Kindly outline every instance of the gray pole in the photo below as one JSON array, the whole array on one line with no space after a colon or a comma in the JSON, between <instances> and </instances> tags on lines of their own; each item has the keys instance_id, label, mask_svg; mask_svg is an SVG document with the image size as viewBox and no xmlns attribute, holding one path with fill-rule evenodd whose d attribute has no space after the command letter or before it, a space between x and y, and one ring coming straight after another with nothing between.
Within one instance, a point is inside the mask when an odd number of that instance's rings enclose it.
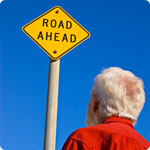
<instances>
[{"instance_id":1,"label":"gray pole","mask_svg":"<svg viewBox=\"0 0 150 150\"><path fill-rule=\"evenodd\" d=\"M56 133L57 117L57 110L58 94L59 76L59 70L60 60L54 61L50 59L49 60L49 68L48 83L47 100L46 113L45 128L44 145L44 150L55 150L56 137Z\"/></svg>"}]
</instances>

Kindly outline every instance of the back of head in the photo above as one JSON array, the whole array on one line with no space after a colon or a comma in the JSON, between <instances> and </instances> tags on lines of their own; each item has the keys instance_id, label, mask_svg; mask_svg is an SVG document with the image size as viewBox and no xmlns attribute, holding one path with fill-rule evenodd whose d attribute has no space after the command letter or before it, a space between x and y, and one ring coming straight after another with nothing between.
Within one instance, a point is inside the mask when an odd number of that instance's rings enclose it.
<instances>
[{"instance_id":1,"label":"back of head","mask_svg":"<svg viewBox=\"0 0 150 150\"><path fill-rule=\"evenodd\" d=\"M132 121L133 124L135 124L140 113L143 107L145 100L145 93L143 88L144 88L142 80L134 75L133 73L129 72L117 67L112 67L107 69L106 69L100 74L95 78L95 82L92 91L92 93L96 95L98 102L99 112L101 117L106 118L110 117L111 116L117 116L121 117L126 118Z\"/></svg>"}]
</instances>

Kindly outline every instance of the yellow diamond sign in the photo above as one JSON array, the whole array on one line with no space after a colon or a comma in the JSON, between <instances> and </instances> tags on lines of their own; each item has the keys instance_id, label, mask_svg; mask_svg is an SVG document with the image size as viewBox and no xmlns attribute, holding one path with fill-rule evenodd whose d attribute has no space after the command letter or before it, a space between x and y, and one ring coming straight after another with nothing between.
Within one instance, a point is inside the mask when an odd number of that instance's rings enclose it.
<instances>
[{"instance_id":1,"label":"yellow diamond sign","mask_svg":"<svg viewBox=\"0 0 150 150\"><path fill-rule=\"evenodd\" d=\"M84 41L88 38L90 37L90 33L83 27L74 19L64 10L60 7L56 6L32 21L23 27L23 31L39 46L48 54L51 59L56 60L60 59L61 57L71 50Z\"/></svg>"}]
</instances>

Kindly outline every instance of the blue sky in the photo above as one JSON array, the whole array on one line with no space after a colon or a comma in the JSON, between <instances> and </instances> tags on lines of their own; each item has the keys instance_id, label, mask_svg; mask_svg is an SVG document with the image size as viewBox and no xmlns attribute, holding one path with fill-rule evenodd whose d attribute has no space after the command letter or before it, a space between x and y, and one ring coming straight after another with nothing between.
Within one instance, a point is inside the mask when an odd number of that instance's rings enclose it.
<instances>
[{"instance_id":1,"label":"blue sky","mask_svg":"<svg viewBox=\"0 0 150 150\"><path fill-rule=\"evenodd\" d=\"M136 75L143 79L145 84L146 102L142 112L135 127L137 131L150 141L150 127L149 129L150 119L149 115L150 113L150 70L149 68L150 60L150 4L144 0L128 0L124 1L116 0L91 0L78 0L74 1L66 0L28 0L24 1L16 0L6 0L0 4L0 146L6 150L39 150L43 149L45 118L47 90L49 60L48 55L41 50L38 46L23 33L22 27L26 24L55 6L60 6L65 10L91 33L91 37L60 59L60 72L58 106L57 137L56 150L60 150L64 142L71 132L78 128L85 127L85 122L86 112L94 77L103 69L113 66L117 66L131 71Z\"/></svg>"}]
</instances>

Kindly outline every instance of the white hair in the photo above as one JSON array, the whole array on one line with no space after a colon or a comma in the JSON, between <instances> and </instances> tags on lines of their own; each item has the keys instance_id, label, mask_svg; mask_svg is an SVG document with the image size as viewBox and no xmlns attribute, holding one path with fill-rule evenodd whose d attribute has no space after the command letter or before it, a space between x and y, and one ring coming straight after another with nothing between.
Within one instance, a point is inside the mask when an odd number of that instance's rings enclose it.
<instances>
[{"instance_id":1,"label":"white hair","mask_svg":"<svg viewBox=\"0 0 150 150\"><path fill-rule=\"evenodd\" d=\"M106 118L112 116L117 116L121 117L126 118L132 121L132 124L135 125L138 117L142 109L145 102L145 95L143 82L140 78L136 77L133 73L129 72L117 67L113 67L103 70L102 74L100 74L95 78L95 82L91 92L97 96L98 104L99 102L98 107L100 114L98 114L102 117Z\"/></svg>"}]
</instances>

